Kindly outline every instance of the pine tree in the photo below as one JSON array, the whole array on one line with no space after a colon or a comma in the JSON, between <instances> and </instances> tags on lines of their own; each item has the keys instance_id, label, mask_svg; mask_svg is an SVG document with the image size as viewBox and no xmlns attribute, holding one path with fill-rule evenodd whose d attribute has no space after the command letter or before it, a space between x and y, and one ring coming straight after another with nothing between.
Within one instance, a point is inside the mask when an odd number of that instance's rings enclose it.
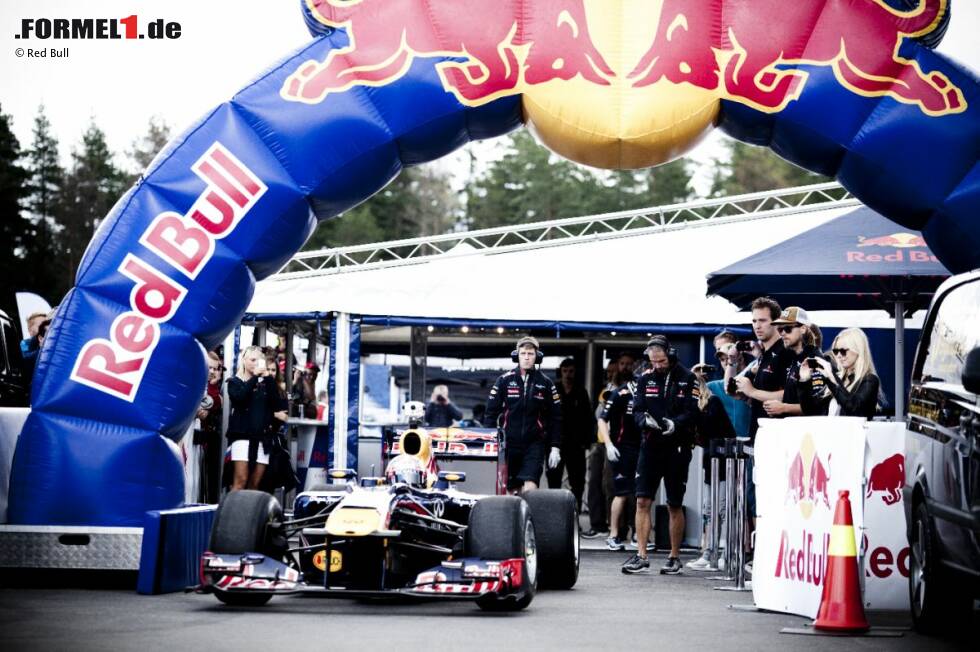
<instances>
[{"instance_id":1,"label":"pine tree","mask_svg":"<svg viewBox=\"0 0 980 652\"><path fill-rule=\"evenodd\" d=\"M25 235L28 231L29 221L23 216L21 203L25 193L25 184L28 175L20 163L21 156L20 145L12 130L12 119L0 110L0 243L0 308L11 316L16 315L14 293L21 290L29 290L29 271L23 261L25 241Z\"/></svg>"},{"instance_id":2,"label":"pine tree","mask_svg":"<svg viewBox=\"0 0 980 652\"><path fill-rule=\"evenodd\" d=\"M104 132L92 121L83 136L81 148L73 151L71 168L66 177L58 207L59 221L63 226L64 258L65 269L73 282L82 256L97 227L126 189L125 175L113 162L113 155L108 148Z\"/></svg>"},{"instance_id":3,"label":"pine tree","mask_svg":"<svg viewBox=\"0 0 980 652\"><path fill-rule=\"evenodd\" d=\"M828 178L808 171L784 160L768 148L751 145L734 140L727 140L726 145L730 155L727 161L716 160L715 171L712 187L712 196L730 196L748 193L806 185L828 181Z\"/></svg>"},{"instance_id":4,"label":"pine tree","mask_svg":"<svg viewBox=\"0 0 980 652\"><path fill-rule=\"evenodd\" d=\"M59 238L60 227L57 221L58 200L64 180L64 172L59 163L58 142L51 132L51 126L42 104L35 119L32 144L27 153L27 167L30 177L27 183L28 196L25 203L30 221L30 232L25 254L25 266L31 270L36 292L55 306L70 286L71 280L55 262L62 256Z\"/></svg>"},{"instance_id":5,"label":"pine tree","mask_svg":"<svg viewBox=\"0 0 980 652\"><path fill-rule=\"evenodd\" d=\"M171 134L171 128L160 116L151 116L147 131L142 137L134 140L127 155L133 164L130 181L135 182L146 170L156 156L170 140Z\"/></svg>"}]
</instances>

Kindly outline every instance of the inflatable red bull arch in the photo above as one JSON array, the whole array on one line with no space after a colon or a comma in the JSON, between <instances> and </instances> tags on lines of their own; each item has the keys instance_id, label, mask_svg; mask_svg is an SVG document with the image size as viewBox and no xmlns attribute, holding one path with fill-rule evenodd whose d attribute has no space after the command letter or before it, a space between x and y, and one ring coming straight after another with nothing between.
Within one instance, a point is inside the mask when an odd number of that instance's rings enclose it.
<instances>
[{"instance_id":1,"label":"inflatable red bull arch","mask_svg":"<svg viewBox=\"0 0 980 652\"><path fill-rule=\"evenodd\" d=\"M256 281L276 271L301 247L318 222L341 214L383 188L404 167L437 159L473 140L492 138L527 124L544 144L567 158L596 167L637 169L679 157L715 126L739 140L766 146L797 165L835 177L864 203L907 228L921 230L933 251L951 271L980 267L980 100L976 75L934 51L951 17L947 0L307 0L302 11L315 37L176 138L102 222L80 265L74 289L64 298L41 353L33 390L33 410L17 443L11 478L9 520L21 524L141 525L145 511L181 505L184 475L174 445L190 424L206 383L205 349L215 347L236 326L251 299Z\"/></svg>"}]
</instances>

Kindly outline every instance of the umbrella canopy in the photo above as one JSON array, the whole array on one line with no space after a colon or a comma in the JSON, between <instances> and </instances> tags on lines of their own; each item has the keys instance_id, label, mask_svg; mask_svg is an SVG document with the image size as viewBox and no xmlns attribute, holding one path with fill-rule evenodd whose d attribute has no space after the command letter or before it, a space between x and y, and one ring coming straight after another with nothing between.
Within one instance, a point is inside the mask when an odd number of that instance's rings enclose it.
<instances>
[{"instance_id":1,"label":"umbrella canopy","mask_svg":"<svg viewBox=\"0 0 980 652\"><path fill-rule=\"evenodd\" d=\"M783 306L798 305L810 310L837 310L880 308L895 316L895 417L901 419L904 413L904 317L917 309L927 307L936 289L950 274L931 252L919 232L907 230L868 208L862 207L752 255L708 275L708 295L724 297L744 309L758 296L771 296Z\"/></svg>"},{"instance_id":2,"label":"umbrella canopy","mask_svg":"<svg viewBox=\"0 0 980 652\"><path fill-rule=\"evenodd\" d=\"M724 297L744 309L757 297L765 295L775 298L781 305L800 305L809 310L838 310L880 308L893 312L896 302L901 302L907 313L927 306L935 290L950 274L931 252L919 232L905 229L866 207L862 207L743 259L708 275L708 295Z\"/></svg>"}]
</instances>

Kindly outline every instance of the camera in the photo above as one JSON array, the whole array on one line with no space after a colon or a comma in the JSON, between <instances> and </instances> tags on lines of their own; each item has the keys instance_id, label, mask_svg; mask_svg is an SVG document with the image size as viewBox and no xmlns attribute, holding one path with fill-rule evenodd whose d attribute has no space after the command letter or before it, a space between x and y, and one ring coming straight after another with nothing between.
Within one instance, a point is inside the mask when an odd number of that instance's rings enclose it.
<instances>
[{"instance_id":1,"label":"camera","mask_svg":"<svg viewBox=\"0 0 980 652\"><path fill-rule=\"evenodd\" d=\"M820 369L819 363L816 358L807 358L806 362L811 370L816 370Z\"/></svg>"},{"instance_id":2,"label":"camera","mask_svg":"<svg viewBox=\"0 0 980 652\"><path fill-rule=\"evenodd\" d=\"M753 348L754 342L750 341L740 341L735 344L736 350L740 352L750 352Z\"/></svg>"},{"instance_id":3,"label":"camera","mask_svg":"<svg viewBox=\"0 0 980 652\"><path fill-rule=\"evenodd\" d=\"M735 378L729 378L726 389L727 393L733 395L737 393L737 384Z\"/></svg>"}]
</instances>

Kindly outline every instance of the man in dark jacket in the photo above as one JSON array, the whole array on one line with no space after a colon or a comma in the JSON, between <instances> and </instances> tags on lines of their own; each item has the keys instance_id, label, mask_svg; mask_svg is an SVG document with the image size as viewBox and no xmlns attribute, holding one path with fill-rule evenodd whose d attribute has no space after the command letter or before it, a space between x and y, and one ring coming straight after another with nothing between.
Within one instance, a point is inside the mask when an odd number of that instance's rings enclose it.
<instances>
[{"instance_id":1,"label":"man in dark jacket","mask_svg":"<svg viewBox=\"0 0 980 652\"><path fill-rule=\"evenodd\" d=\"M575 361L571 358L565 358L559 366L559 382L556 387L561 403L561 431L560 440L561 462L553 469L547 470L548 488L561 488L564 471L567 467L569 484L580 512L585 485L585 451L596 441L595 432L596 424L590 397L584 387L577 382Z\"/></svg>"},{"instance_id":2,"label":"man in dark jacket","mask_svg":"<svg viewBox=\"0 0 980 652\"><path fill-rule=\"evenodd\" d=\"M542 355L536 338L526 336L519 340L511 358L519 365L499 377L490 392L483 424L489 427L496 425L504 432L507 447L508 489L514 493L538 488L546 452L549 448L548 467L555 468L560 463L561 401L555 386L535 365L540 363Z\"/></svg>"},{"instance_id":3,"label":"man in dark jacket","mask_svg":"<svg viewBox=\"0 0 980 652\"><path fill-rule=\"evenodd\" d=\"M676 574L680 572L679 549L685 529L683 502L694 437L699 416L698 401L700 394L694 374L678 362L675 351L665 336L656 335L648 341L645 352L651 365L639 378L634 398L633 416L643 435L637 467L636 484L637 507L635 521L638 543L638 553L625 562L622 568L623 573L643 573L649 571L646 547L650 529L650 512L653 497L664 479L670 522L671 552L667 562L661 569L661 574Z\"/></svg>"}]
</instances>

